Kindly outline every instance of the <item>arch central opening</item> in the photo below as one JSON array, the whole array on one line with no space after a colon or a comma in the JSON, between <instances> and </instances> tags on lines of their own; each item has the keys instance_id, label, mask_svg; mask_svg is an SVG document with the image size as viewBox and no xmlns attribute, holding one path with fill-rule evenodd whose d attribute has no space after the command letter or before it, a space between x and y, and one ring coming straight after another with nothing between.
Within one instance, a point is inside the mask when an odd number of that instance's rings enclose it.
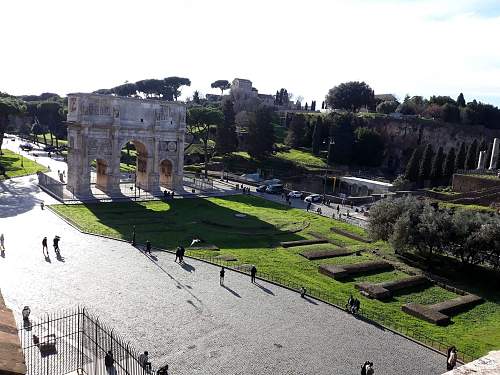
<instances>
[{"instance_id":1,"label":"arch central opening","mask_svg":"<svg viewBox=\"0 0 500 375\"><path fill-rule=\"evenodd\" d=\"M132 183L134 184L133 188L140 188L138 189L148 190L148 177L149 172L148 157L149 157L146 146L141 142L133 139L126 142L121 149L120 158L120 183Z\"/></svg>"}]
</instances>

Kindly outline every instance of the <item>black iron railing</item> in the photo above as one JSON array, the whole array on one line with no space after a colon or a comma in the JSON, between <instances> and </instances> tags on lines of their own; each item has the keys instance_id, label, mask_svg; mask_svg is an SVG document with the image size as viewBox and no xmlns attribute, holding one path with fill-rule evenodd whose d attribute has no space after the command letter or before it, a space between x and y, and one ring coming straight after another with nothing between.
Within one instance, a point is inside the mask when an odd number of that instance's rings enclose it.
<instances>
[{"instance_id":1,"label":"black iron railing","mask_svg":"<svg viewBox=\"0 0 500 375\"><path fill-rule=\"evenodd\" d=\"M155 375L156 371L153 366L150 370L140 363L140 352L136 350L125 340L102 322L94 315L84 308L79 308L76 310L46 315L19 328L20 337L27 368L27 375L60 375L82 370L87 374L106 375L110 373L117 375ZM114 362L113 368L106 369L104 360L108 350L113 354Z\"/></svg>"}]
</instances>

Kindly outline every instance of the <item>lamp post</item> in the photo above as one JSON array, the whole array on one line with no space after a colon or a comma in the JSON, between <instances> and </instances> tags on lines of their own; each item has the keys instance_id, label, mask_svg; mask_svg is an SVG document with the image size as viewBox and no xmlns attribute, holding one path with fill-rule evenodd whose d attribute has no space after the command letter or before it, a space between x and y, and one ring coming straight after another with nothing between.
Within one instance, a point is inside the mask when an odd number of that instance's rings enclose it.
<instances>
[{"instance_id":1,"label":"lamp post","mask_svg":"<svg viewBox=\"0 0 500 375\"><path fill-rule=\"evenodd\" d=\"M330 152L332 147L335 143L333 139L334 138L330 136L328 137L328 141L327 148L328 146L327 153L327 164L331 163L330 162ZM328 171L328 167L325 169L324 184L323 199L325 199L326 191L327 177Z\"/></svg>"}]
</instances>

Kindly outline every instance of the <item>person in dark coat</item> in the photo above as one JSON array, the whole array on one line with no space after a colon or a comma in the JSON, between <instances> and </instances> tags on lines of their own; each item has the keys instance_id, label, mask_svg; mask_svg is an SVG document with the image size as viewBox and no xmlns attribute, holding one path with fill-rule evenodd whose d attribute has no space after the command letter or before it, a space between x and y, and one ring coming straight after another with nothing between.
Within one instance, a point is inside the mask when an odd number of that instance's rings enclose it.
<instances>
[{"instance_id":1,"label":"person in dark coat","mask_svg":"<svg viewBox=\"0 0 500 375\"><path fill-rule=\"evenodd\" d=\"M255 283L255 281L257 270L255 266L252 266L251 271L251 282L254 283Z\"/></svg>"},{"instance_id":2,"label":"person in dark coat","mask_svg":"<svg viewBox=\"0 0 500 375\"><path fill-rule=\"evenodd\" d=\"M174 261L175 262L177 262L178 259L180 259L180 247L178 246L176 250L176 257Z\"/></svg>"},{"instance_id":3,"label":"person in dark coat","mask_svg":"<svg viewBox=\"0 0 500 375\"><path fill-rule=\"evenodd\" d=\"M110 350L106 353L105 358L105 365L107 372L111 372L111 370L114 365L114 359L111 350Z\"/></svg>"},{"instance_id":4,"label":"person in dark coat","mask_svg":"<svg viewBox=\"0 0 500 375\"><path fill-rule=\"evenodd\" d=\"M223 266L220 271L220 285L223 286L224 284L224 282L225 270Z\"/></svg>"},{"instance_id":5,"label":"person in dark coat","mask_svg":"<svg viewBox=\"0 0 500 375\"><path fill-rule=\"evenodd\" d=\"M447 360L447 369L448 371L453 370L456 365L457 357L457 351L455 346L453 346L448 349Z\"/></svg>"},{"instance_id":6,"label":"person in dark coat","mask_svg":"<svg viewBox=\"0 0 500 375\"><path fill-rule=\"evenodd\" d=\"M150 242L148 239L146 242L146 251L150 256L151 254L151 247L152 247Z\"/></svg>"},{"instance_id":7,"label":"person in dark coat","mask_svg":"<svg viewBox=\"0 0 500 375\"><path fill-rule=\"evenodd\" d=\"M48 252L47 237L44 237L42 241L42 247L43 253L45 257L48 257Z\"/></svg>"},{"instance_id":8,"label":"person in dark coat","mask_svg":"<svg viewBox=\"0 0 500 375\"><path fill-rule=\"evenodd\" d=\"M60 250L58 245L60 240L60 237L59 236L55 236L53 240L53 244L54 250L56 253L57 254L59 254L59 250Z\"/></svg>"}]
</instances>

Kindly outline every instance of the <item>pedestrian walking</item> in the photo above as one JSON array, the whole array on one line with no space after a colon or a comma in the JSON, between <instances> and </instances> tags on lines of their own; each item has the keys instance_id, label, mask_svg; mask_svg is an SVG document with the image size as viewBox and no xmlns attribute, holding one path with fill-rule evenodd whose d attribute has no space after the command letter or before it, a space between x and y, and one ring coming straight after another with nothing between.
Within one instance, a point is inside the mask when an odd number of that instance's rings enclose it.
<instances>
[{"instance_id":1,"label":"pedestrian walking","mask_svg":"<svg viewBox=\"0 0 500 375\"><path fill-rule=\"evenodd\" d=\"M147 240L146 243L146 251L150 256L151 254L151 244L149 240Z\"/></svg>"},{"instance_id":2,"label":"pedestrian walking","mask_svg":"<svg viewBox=\"0 0 500 375\"><path fill-rule=\"evenodd\" d=\"M151 371L151 363L149 360L149 355L148 351L145 351L144 353L139 356L138 360L140 365L147 371Z\"/></svg>"},{"instance_id":3,"label":"pedestrian walking","mask_svg":"<svg viewBox=\"0 0 500 375\"><path fill-rule=\"evenodd\" d=\"M255 283L255 281L257 270L255 266L252 266L251 271L251 282L254 283Z\"/></svg>"},{"instance_id":4,"label":"pedestrian walking","mask_svg":"<svg viewBox=\"0 0 500 375\"><path fill-rule=\"evenodd\" d=\"M223 266L220 271L220 285L223 286L224 284L224 282L225 270Z\"/></svg>"},{"instance_id":5,"label":"pedestrian walking","mask_svg":"<svg viewBox=\"0 0 500 375\"><path fill-rule=\"evenodd\" d=\"M306 288L302 286L300 292L301 297L304 298L306 293Z\"/></svg>"},{"instance_id":6,"label":"pedestrian walking","mask_svg":"<svg viewBox=\"0 0 500 375\"><path fill-rule=\"evenodd\" d=\"M41 210L44 210L44 202L41 202L40 204Z\"/></svg>"},{"instance_id":7,"label":"pedestrian walking","mask_svg":"<svg viewBox=\"0 0 500 375\"><path fill-rule=\"evenodd\" d=\"M3 251L5 249L4 244L4 235L2 232L0 235L0 247Z\"/></svg>"},{"instance_id":8,"label":"pedestrian walking","mask_svg":"<svg viewBox=\"0 0 500 375\"><path fill-rule=\"evenodd\" d=\"M453 346L448 349L447 360L447 370L453 370L456 365L457 357L457 351L455 346Z\"/></svg>"},{"instance_id":9,"label":"pedestrian walking","mask_svg":"<svg viewBox=\"0 0 500 375\"><path fill-rule=\"evenodd\" d=\"M47 237L44 237L42 240L42 250L45 257L48 257L49 256L48 251L47 241Z\"/></svg>"},{"instance_id":10,"label":"pedestrian walking","mask_svg":"<svg viewBox=\"0 0 500 375\"><path fill-rule=\"evenodd\" d=\"M56 235L53 240L53 244L54 250L56 254L57 255L61 254L60 253L59 245L60 237Z\"/></svg>"},{"instance_id":11,"label":"pedestrian walking","mask_svg":"<svg viewBox=\"0 0 500 375\"><path fill-rule=\"evenodd\" d=\"M308 202L306 209L306 211L309 211L311 207L312 203L311 205L311 202Z\"/></svg>"},{"instance_id":12,"label":"pedestrian walking","mask_svg":"<svg viewBox=\"0 0 500 375\"><path fill-rule=\"evenodd\" d=\"M180 246L178 246L176 250L176 256L174 262L177 262L178 259L180 259Z\"/></svg>"},{"instance_id":13,"label":"pedestrian walking","mask_svg":"<svg viewBox=\"0 0 500 375\"><path fill-rule=\"evenodd\" d=\"M114 364L114 358L111 350L110 350L106 353L105 358L105 366L108 373L112 373L112 371Z\"/></svg>"}]
</instances>

